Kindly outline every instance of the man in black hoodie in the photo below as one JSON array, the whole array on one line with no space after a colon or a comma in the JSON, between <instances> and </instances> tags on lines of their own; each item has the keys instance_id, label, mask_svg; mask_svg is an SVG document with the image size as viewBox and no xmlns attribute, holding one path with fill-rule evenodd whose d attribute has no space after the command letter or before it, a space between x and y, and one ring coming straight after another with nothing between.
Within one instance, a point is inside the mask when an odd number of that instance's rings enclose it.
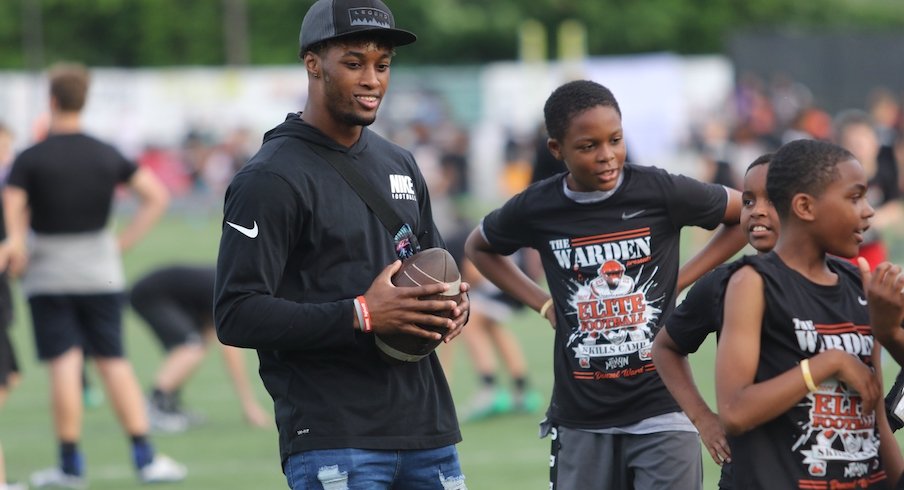
<instances>
[{"instance_id":1,"label":"man in black hoodie","mask_svg":"<svg viewBox=\"0 0 904 490\"><path fill-rule=\"evenodd\" d=\"M290 488L465 488L455 446L461 439L450 391L435 353L417 362L390 365L379 358L373 334L404 333L438 339L440 334L417 327L415 323L448 330L447 342L457 335L467 319L469 302L418 300L446 289L446 284L396 289L389 279L400 267L399 257L416 250L398 250L406 244L419 244L422 249L445 246L433 222L427 186L411 154L368 129L387 89L394 47L415 42L414 34L395 28L391 11L379 0L318 0L304 17L300 37L300 55L308 75L309 93L303 112L288 114L286 121L267 133L260 151L238 172L227 190L215 288L215 321L219 339L226 344L258 350L261 377L274 402L283 469ZM347 160L408 226L395 235L389 232L326 158ZM452 319L441 317L452 309Z\"/></svg>"}]
</instances>

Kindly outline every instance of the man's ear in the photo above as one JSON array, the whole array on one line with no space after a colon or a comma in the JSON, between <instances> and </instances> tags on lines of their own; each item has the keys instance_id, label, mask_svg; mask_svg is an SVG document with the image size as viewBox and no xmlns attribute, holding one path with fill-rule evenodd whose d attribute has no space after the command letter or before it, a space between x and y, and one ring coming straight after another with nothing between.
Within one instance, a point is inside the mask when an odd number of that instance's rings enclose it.
<instances>
[{"instance_id":1,"label":"man's ear","mask_svg":"<svg viewBox=\"0 0 904 490\"><path fill-rule=\"evenodd\" d=\"M561 146L558 140L552 138L548 138L547 143L547 147L553 156L558 160L562 161L564 159L561 153Z\"/></svg>"},{"instance_id":2,"label":"man's ear","mask_svg":"<svg viewBox=\"0 0 904 490\"><path fill-rule=\"evenodd\" d=\"M303 60L306 70L309 74L315 78L319 78L321 72L320 59L317 55L310 51L307 51L304 55Z\"/></svg>"},{"instance_id":3,"label":"man's ear","mask_svg":"<svg viewBox=\"0 0 904 490\"><path fill-rule=\"evenodd\" d=\"M790 205L790 212L795 216L802 221L814 221L816 216L816 204L814 196L804 193L798 193L792 197Z\"/></svg>"}]
</instances>

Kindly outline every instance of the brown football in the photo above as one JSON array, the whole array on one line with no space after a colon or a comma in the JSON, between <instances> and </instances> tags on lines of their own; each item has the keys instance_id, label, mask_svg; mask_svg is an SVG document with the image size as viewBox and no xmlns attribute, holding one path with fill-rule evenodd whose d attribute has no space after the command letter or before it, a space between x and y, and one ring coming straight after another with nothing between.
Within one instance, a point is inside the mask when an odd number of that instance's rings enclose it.
<instances>
[{"instance_id":1,"label":"brown football","mask_svg":"<svg viewBox=\"0 0 904 490\"><path fill-rule=\"evenodd\" d=\"M449 283L449 288L445 293L424 297L420 299L436 299L453 300L458 304L461 300L460 286L461 275L454 259L449 252L441 248L431 248L422 251L404 260L399 270L390 279L396 287L411 287L439 283ZM407 362L415 362L430 354L442 341L404 334L394 334L392 335L375 335L375 342L381 357L388 362L396 364ZM423 329L438 331L426 325L418 325ZM447 316L452 314L449 309Z\"/></svg>"}]
</instances>

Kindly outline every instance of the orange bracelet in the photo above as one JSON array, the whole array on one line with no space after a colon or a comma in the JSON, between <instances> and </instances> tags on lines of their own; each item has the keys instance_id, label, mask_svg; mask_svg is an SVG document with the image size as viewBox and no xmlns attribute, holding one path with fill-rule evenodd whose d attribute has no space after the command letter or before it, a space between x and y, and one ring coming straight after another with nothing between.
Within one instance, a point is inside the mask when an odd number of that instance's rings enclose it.
<instances>
[{"instance_id":1,"label":"orange bracelet","mask_svg":"<svg viewBox=\"0 0 904 490\"><path fill-rule=\"evenodd\" d=\"M356 299L360 305L363 319L363 323L360 327L363 333L368 333L372 332L372 328L371 319L368 307L364 296L360 294Z\"/></svg>"}]
</instances>

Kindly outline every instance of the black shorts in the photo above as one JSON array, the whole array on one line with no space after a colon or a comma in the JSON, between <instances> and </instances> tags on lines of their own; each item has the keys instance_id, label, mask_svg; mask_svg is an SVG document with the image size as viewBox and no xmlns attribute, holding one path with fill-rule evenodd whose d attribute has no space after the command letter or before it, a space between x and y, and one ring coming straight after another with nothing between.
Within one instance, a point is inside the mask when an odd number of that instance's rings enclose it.
<instances>
[{"instance_id":1,"label":"black shorts","mask_svg":"<svg viewBox=\"0 0 904 490\"><path fill-rule=\"evenodd\" d=\"M110 294L38 295L29 298L35 342L38 358L43 361L54 359L74 347L81 347L86 356L106 358L116 358L123 357L122 322L123 294L119 293Z\"/></svg>"},{"instance_id":2,"label":"black shorts","mask_svg":"<svg viewBox=\"0 0 904 490\"><path fill-rule=\"evenodd\" d=\"M133 293L131 298L132 308L143 320L149 324L164 349L169 351L176 347L184 345L196 345L203 344L203 331L206 326L212 326L212 323L203 321L177 303L171 301L151 299L145 299L138 297Z\"/></svg>"},{"instance_id":3,"label":"black shorts","mask_svg":"<svg viewBox=\"0 0 904 490\"><path fill-rule=\"evenodd\" d=\"M5 328L0 328L0 387L7 386L10 375L19 372L19 367L13 346L10 339L8 330Z\"/></svg>"}]
</instances>

